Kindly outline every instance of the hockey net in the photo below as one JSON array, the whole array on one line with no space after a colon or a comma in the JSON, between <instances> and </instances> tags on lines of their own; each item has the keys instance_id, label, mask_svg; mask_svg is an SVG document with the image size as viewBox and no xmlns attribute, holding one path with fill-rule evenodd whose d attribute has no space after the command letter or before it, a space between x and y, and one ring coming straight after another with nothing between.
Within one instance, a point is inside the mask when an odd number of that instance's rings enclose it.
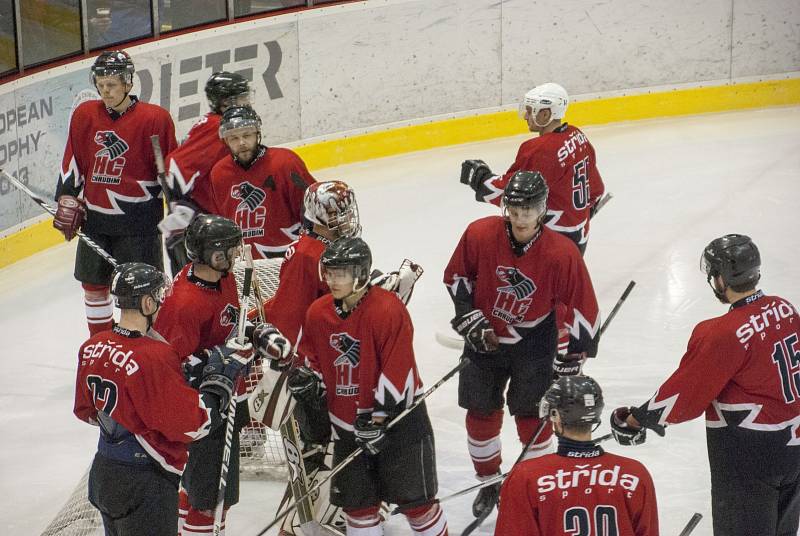
<instances>
[{"instance_id":1,"label":"hockey net","mask_svg":"<svg viewBox=\"0 0 800 536\"><path fill-rule=\"evenodd\" d=\"M287 469L280 434L254 420L240 432L240 475L242 479L257 480L286 479ZM41 536L99 536L103 534L103 527L100 513L88 502L88 468L85 473L60 511L43 532ZM278 285L280 266L283 259L255 259L255 276L253 284L257 284L262 298L266 299L274 295ZM261 379L261 367L260 363L253 367L246 380L249 392ZM240 262L233 268L240 294L244 273L244 264ZM251 298L251 311L255 311L256 301Z\"/></svg>"}]
</instances>

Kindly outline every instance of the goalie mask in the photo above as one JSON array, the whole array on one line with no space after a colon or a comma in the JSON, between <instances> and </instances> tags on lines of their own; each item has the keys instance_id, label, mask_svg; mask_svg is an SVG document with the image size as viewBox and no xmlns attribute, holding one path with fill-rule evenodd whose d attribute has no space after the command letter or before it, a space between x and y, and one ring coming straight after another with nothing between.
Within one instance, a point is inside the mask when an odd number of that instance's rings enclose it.
<instances>
[{"instance_id":1,"label":"goalie mask","mask_svg":"<svg viewBox=\"0 0 800 536\"><path fill-rule=\"evenodd\" d=\"M503 215L508 218L508 207L518 208L515 212L518 218L527 222L541 224L546 214L547 206L547 199L549 190L542 174L537 171L517 171L506 186L502 198Z\"/></svg>"},{"instance_id":2,"label":"goalie mask","mask_svg":"<svg viewBox=\"0 0 800 536\"><path fill-rule=\"evenodd\" d=\"M550 387L541 400L539 406L539 416L543 419L548 417L552 420L557 415L562 425L571 426L599 424L601 420L601 415L604 405L602 390L595 380L587 376L562 376Z\"/></svg>"},{"instance_id":3,"label":"goalie mask","mask_svg":"<svg viewBox=\"0 0 800 536\"><path fill-rule=\"evenodd\" d=\"M525 119L526 114L530 107L530 115L537 126L542 127L547 125L541 125L536 121L536 117L540 110L550 109L551 114L550 121L556 119L560 120L564 118L569 102L569 98L565 89L560 85L553 83L546 83L535 87L526 93L520 105L519 112L521 118Z\"/></svg>"},{"instance_id":4,"label":"goalie mask","mask_svg":"<svg viewBox=\"0 0 800 536\"><path fill-rule=\"evenodd\" d=\"M708 282L718 299L723 303L727 303L724 290L728 287L732 287L734 291L744 291L754 288L760 279L760 268L761 262L759 250L748 236L736 234L729 234L714 240L706 246L700 260L701 270L706 274ZM714 280L717 276L721 276L724 286L721 290L716 287Z\"/></svg>"},{"instance_id":5,"label":"goalie mask","mask_svg":"<svg viewBox=\"0 0 800 536\"><path fill-rule=\"evenodd\" d=\"M172 282L164 273L152 266L141 262L132 262L118 265L112 274L111 293L115 299L115 305L121 309L134 309L146 316L142 309L142 297L150 295L159 307L171 292Z\"/></svg>"},{"instance_id":6,"label":"goalie mask","mask_svg":"<svg viewBox=\"0 0 800 536\"><path fill-rule=\"evenodd\" d=\"M240 253L242 242L242 232L238 225L231 220L217 215L198 214L187 227L185 244L188 258L193 262L206 265L225 274L232 269L236 258Z\"/></svg>"},{"instance_id":7,"label":"goalie mask","mask_svg":"<svg viewBox=\"0 0 800 536\"><path fill-rule=\"evenodd\" d=\"M359 236L361 229L358 208L354 192L348 185L341 181L325 181L311 184L305 191L304 198L305 217L312 223L323 226L340 237L350 237Z\"/></svg>"},{"instance_id":8,"label":"goalie mask","mask_svg":"<svg viewBox=\"0 0 800 536\"><path fill-rule=\"evenodd\" d=\"M250 106L252 100L252 96L248 81L245 77L237 73L233 73L225 71L213 73L206 83L205 88L205 92L211 109L214 113L221 114L229 108L235 106L239 107Z\"/></svg>"},{"instance_id":9,"label":"goalie mask","mask_svg":"<svg viewBox=\"0 0 800 536\"><path fill-rule=\"evenodd\" d=\"M319 266L319 273L320 279L327 282L330 287L343 277L352 278L352 290L348 295L362 290L367 287L370 281L372 258L370 248L363 239L356 237L343 237L336 240L326 248L320 259Z\"/></svg>"}]
</instances>

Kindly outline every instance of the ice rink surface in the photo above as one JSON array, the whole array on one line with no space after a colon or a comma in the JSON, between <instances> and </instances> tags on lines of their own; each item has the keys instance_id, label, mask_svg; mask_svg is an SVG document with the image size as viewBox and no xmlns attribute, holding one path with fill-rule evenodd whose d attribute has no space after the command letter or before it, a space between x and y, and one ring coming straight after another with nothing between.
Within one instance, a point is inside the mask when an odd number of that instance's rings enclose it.
<instances>
[{"instance_id":1,"label":"ice rink surface","mask_svg":"<svg viewBox=\"0 0 800 536\"><path fill-rule=\"evenodd\" d=\"M727 308L717 302L698 267L701 250L712 239L731 232L749 234L762 251L762 289L799 304L800 242L796 234L800 180L800 106L616 124L584 128L594 146L606 188L616 196L594 219L586 259L602 311L607 314L631 278L638 284L601 341L599 356L584 367L604 388L606 408L643 403L677 366L694 325L703 319L723 314ZM92 460L98 431L71 415L77 349L87 336L80 286L72 277L75 242L47 250L0 271L0 332L4 344L0 380L0 498L0 533L11 535L38 535L61 507ZM444 266L468 222L498 210L475 202L471 190L457 181L462 159L483 158L495 172L503 172L514 159L518 146L528 135L421 152L318 171L316 179L344 179L356 189L365 237L372 248L377 268L394 270L406 256L426 268L409 307L415 326L415 349L423 380L430 386L457 363L459 352L438 346L433 334L448 329L453 307L441 281ZM702 419L670 428L664 440L652 434L645 445L627 449L606 441L607 450L639 459L649 468L657 488L662 535L677 535L694 511L705 517L693 534L711 535L709 474ZM431 396L427 406L435 429L440 497L475 483L467 450L463 410L457 407L455 379ZM244 482L241 503L230 512L228 536L254 535L271 520L284 485L273 482ZM471 519L471 495L444 504L452 534L458 534ZM521 448L512 421L507 416L503 432L504 470L510 466ZM386 525L386 535L409 534L405 519L394 517ZM476 534L492 534L494 523L491 517ZM607 414L598 434L608 432Z\"/></svg>"}]
</instances>

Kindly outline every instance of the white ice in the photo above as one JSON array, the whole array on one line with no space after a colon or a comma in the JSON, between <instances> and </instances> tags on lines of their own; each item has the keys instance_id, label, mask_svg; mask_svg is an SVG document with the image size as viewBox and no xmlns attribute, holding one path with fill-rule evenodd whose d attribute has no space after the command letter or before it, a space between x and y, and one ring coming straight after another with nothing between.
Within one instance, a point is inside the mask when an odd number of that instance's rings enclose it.
<instances>
[{"instance_id":1,"label":"white ice","mask_svg":"<svg viewBox=\"0 0 800 536\"><path fill-rule=\"evenodd\" d=\"M677 365L695 323L724 313L726 308L716 301L698 268L701 249L713 238L732 232L749 234L761 249L763 264L762 288L800 304L797 280L800 250L795 228L800 185L800 106L626 123L584 128L595 147L606 186L615 196L594 221L586 259L601 307L607 313L632 278L638 284L602 340L599 356L585 367L604 387L607 408L646 401ZM0 271L0 335L4 345L0 381L0 498L0 524L3 534L38 535L60 508L93 458L98 430L77 420L71 413L77 348L87 337L80 286L72 277L75 242L52 248ZM423 378L429 386L457 364L458 352L437 345L433 333L447 330L453 309L441 281L442 271L466 224L497 209L474 202L471 191L457 181L461 160L482 157L497 173L507 169L523 136L426 151L323 170L315 174L318 179L341 178L356 188L367 242L371 245L378 268L392 269L408 256L427 270L416 288L410 309L416 328L415 349ZM606 442L607 450L637 458L649 468L657 488L662 535L677 535L694 511L705 515L694 535L711 535L709 475L703 424L701 419L670 428L665 439L653 435L641 448L625 448ZM436 433L440 497L475 483L467 451L463 412L456 404L456 381L451 381L430 397L428 407ZM231 511L228 535L254 535L272 519L283 485L272 482L245 482L242 489L242 502ZM472 519L472 495L443 504L455 535ZM503 431L505 469L520 451L512 420L507 419ZM394 517L386 525L387 535L409 534L405 519ZM493 534L494 517L476 534ZM608 432L606 421L598 433Z\"/></svg>"}]
</instances>

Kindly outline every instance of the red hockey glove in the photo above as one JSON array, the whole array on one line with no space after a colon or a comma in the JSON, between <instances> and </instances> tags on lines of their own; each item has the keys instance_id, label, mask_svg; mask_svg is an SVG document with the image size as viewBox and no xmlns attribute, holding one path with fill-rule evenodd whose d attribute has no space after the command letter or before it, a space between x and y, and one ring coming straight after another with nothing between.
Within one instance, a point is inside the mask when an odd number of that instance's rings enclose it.
<instances>
[{"instance_id":1,"label":"red hockey glove","mask_svg":"<svg viewBox=\"0 0 800 536\"><path fill-rule=\"evenodd\" d=\"M77 232L81 227L85 221L86 215L85 200L69 195L62 195L58 200L58 204L53 224L55 228L63 233L67 241L69 241L76 236Z\"/></svg>"},{"instance_id":2,"label":"red hockey glove","mask_svg":"<svg viewBox=\"0 0 800 536\"><path fill-rule=\"evenodd\" d=\"M261 323L255 327L252 338L257 354L266 359L274 361L277 366L276 370L281 370L287 367L291 364L292 347L290 342L286 338L274 325L267 323Z\"/></svg>"}]
</instances>

